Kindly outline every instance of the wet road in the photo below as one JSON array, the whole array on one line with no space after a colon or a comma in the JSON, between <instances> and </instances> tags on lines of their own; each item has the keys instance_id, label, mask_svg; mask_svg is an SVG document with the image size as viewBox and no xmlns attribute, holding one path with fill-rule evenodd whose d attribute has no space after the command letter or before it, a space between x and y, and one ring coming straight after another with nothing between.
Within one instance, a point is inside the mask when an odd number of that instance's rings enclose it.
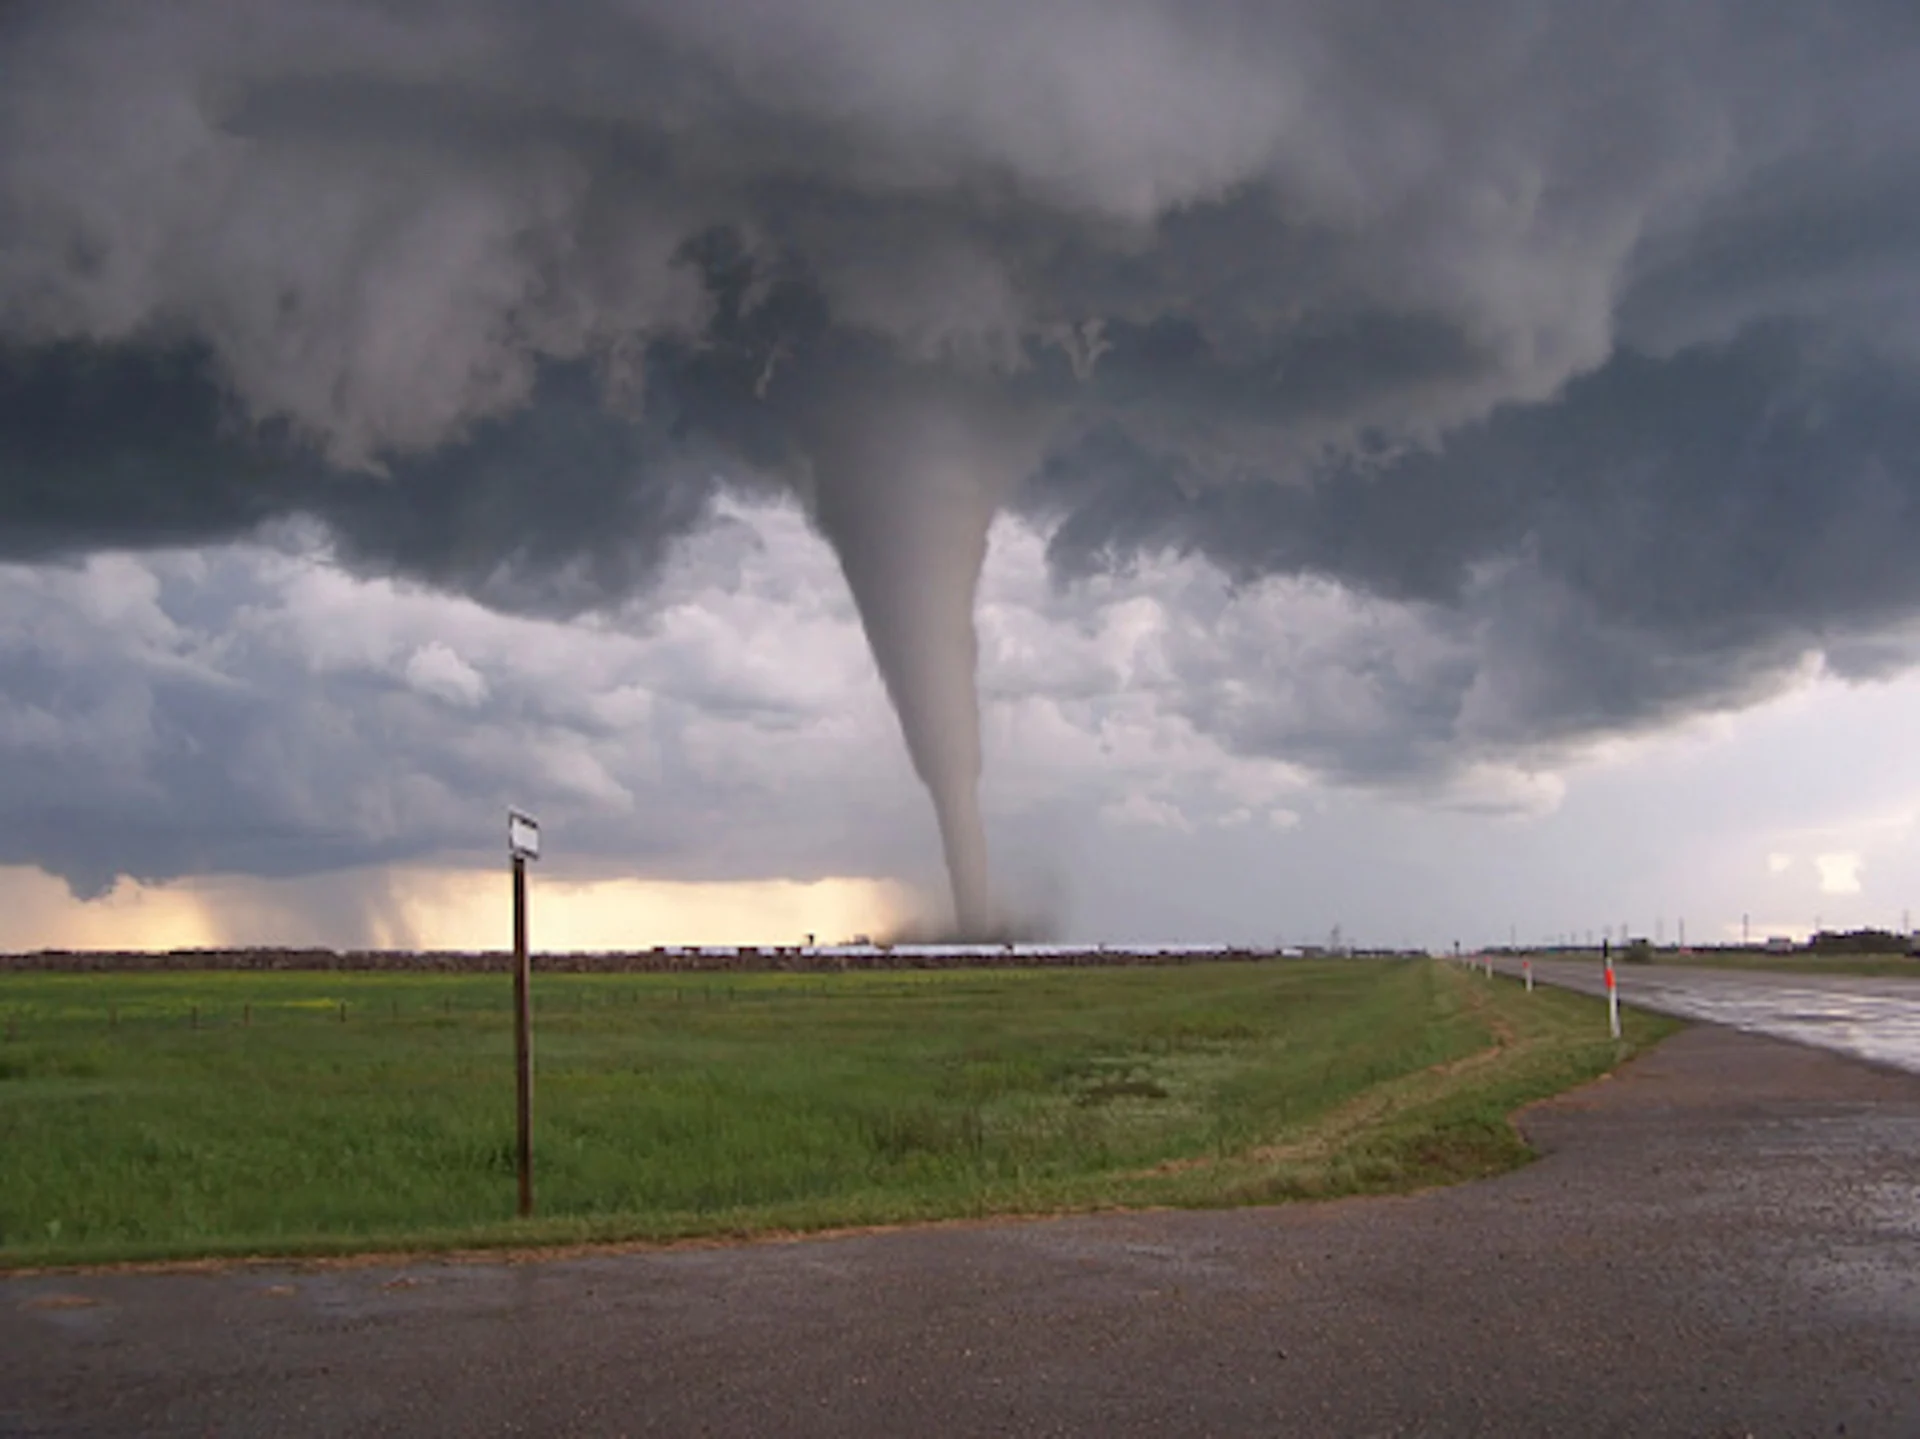
<instances>
[{"instance_id":1,"label":"wet road","mask_svg":"<svg viewBox=\"0 0 1920 1439\"><path fill-rule=\"evenodd\" d=\"M1622 1003L1819 1047L1920 1074L1920 980L1829 975L1810 975L1617 964L1615 971ZM1598 962L1534 959L1535 979L1604 997L1604 974ZM1520 960L1494 960L1495 971L1519 976Z\"/></svg>"},{"instance_id":2,"label":"wet road","mask_svg":"<svg viewBox=\"0 0 1920 1439\"><path fill-rule=\"evenodd\" d=\"M748 1435L1920 1434L1920 1078L1725 1029L1695 1027L1615 1076L1528 1112L1522 1126L1548 1157L1502 1179L1398 1199L947 1227L715 1250L585 1256L530 1263L393 1263L347 1268L262 1267L170 1275L48 1275L0 1281L0 1434L350 1434L595 1433Z\"/></svg>"}]
</instances>

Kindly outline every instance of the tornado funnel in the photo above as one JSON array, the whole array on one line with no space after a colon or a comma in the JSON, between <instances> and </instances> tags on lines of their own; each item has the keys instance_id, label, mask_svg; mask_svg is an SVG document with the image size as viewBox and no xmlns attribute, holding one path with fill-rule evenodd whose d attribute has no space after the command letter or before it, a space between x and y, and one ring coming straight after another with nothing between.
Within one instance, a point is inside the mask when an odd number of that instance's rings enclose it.
<instances>
[{"instance_id":1,"label":"tornado funnel","mask_svg":"<svg viewBox=\"0 0 1920 1439\"><path fill-rule=\"evenodd\" d=\"M817 521L840 558L874 658L900 722L912 763L932 797L951 886L955 925L961 935L984 936L996 929L987 849L977 796L982 761L976 679L978 653L973 608L990 527L999 505L1032 462L1038 447L1014 415L985 416L961 398L893 384L832 406L810 435Z\"/></svg>"}]
</instances>

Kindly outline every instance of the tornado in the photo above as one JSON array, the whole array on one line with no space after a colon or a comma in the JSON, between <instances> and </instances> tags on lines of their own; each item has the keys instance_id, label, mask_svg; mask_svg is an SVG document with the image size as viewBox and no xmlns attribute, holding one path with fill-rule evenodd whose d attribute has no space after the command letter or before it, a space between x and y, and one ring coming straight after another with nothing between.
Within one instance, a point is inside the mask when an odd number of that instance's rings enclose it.
<instances>
[{"instance_id":1,"label":"tornado","mask_svg":"<svg viewBox=\"0 0 1920 1439\"><path fill-rule=\"evenodd\" d=\"M1038 428L1029 417L974 396L877 378L813 416L808 425L815 518L841 561L873 657L899 721L913 766L932 799L950 883L955 928L961 936L985 937L998 928L978 792L982 761L977 684L976 593L994 515L1039 454Z\"/></svg>"}]
</instances>

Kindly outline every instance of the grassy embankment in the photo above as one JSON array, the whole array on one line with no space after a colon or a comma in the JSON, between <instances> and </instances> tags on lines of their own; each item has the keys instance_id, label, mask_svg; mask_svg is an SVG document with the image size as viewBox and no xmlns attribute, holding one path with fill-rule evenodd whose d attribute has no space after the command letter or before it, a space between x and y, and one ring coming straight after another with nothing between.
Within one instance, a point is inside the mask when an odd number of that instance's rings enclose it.
<instances>
[{"instance_id":1,"label":"grassy embankment","mask_svg":"<svg viewBox=\"0 0 1920 1439\"><path fill-rule=\"evenodd\" d=\"M1607 1041L1596 1000L1481 979L1436 963L1350 961L1132 970L888 973L829 976L560 976L536 978L536 1219L515 1221L509 984L502 976L245 975L0 975L0 1267L191 1256L676 1239L982 1215L1149 1205L1218 1205L1409 1188L1496 1172L1527 1157L1505 1117L1517 1106L1596 1075L1675 1026L1629 1011L1626 1042Z\"/></svg>"}]
</instances>

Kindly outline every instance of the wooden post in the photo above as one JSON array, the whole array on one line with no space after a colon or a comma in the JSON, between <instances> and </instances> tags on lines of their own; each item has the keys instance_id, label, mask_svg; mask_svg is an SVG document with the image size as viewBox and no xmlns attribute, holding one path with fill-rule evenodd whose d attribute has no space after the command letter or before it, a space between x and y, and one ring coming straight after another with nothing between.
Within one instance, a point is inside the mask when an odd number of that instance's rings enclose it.
<instances>
[{"instance_id":1,"label":"wooden post","mask_svg":"<svg viewBox=\"0 0 1920 1439\"><path fill-rule=\"evenodd\" d=\"M515 1029L517 1133L518 1153L518 1213L522 1218L531 1216L533 1206L531 1128L530 1017L529 1004L530 970L527 935L525 858L516 852L512 857Z\"/></svg>"}]
</instances>

